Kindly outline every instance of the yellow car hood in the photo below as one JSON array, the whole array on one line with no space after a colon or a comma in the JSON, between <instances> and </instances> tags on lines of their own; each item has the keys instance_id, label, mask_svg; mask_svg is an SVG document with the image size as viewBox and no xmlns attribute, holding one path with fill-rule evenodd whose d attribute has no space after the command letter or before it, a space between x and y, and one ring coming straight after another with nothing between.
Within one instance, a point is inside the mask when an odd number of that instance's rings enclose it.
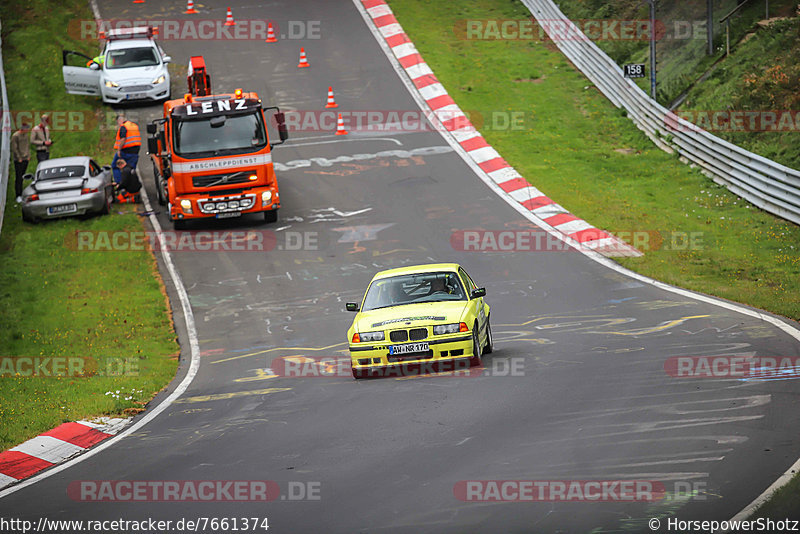
<instances>
[{"instance_id":1,"label":"yellow car hood","mask_svg":"<svg viewBox=\"0 0 800 534\"><path fill-rule=\"evenodd\" d=\"M409 304L373 310L359 313L354 322L357 332L366 332L380 330L387 330L428 325L434 325L460 322L469 301L441 301L437 302Z\"/></svg>"}]
</instances>

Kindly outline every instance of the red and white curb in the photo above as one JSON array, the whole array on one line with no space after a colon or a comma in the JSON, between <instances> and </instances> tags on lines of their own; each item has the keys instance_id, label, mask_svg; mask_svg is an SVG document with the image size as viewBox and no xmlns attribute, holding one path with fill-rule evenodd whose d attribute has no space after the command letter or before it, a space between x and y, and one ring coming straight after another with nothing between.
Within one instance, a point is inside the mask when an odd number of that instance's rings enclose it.
<instances>
[{"instance_id":1,"label":"red and white curb","mask_svg":"<svg viewBox=\"0 0 800 534\"><path fill-rule=\"evenodd\" d=\"M485 174L519 204L559 232L576 241L582 246L608 256L641 256L642 253L618 238L594 226L572 214L534 187L511 166L488 143L450 96L420 55L384 0L360 0L363 6L399 63L408 75L419 94L447 130Z\"/></svg>"},{"instance_id":2,"label":"red and white curb","mask_svg":"<svg viewBox=\"0 0 800 534\"><path fill-rule=\"evenodd\" d=\"M131 420L126 418L102 418L97 420L65 423L6 451L0 453L0 489L29 477L43 470L67 460L87 450L98 443L117 434Z\"/></svg>"}]
</instances>

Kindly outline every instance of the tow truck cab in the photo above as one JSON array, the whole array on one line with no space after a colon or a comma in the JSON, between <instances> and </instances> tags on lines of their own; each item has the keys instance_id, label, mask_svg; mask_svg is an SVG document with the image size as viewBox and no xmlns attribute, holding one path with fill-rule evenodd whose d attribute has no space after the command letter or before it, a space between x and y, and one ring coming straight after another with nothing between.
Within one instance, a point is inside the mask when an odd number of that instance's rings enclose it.
<instances>
[{"instance_id":1,"label":"tow truck cab","mask_svg":"<svg viewBox=\"0 0 800 534\"><path fill-rule=\"evenodd\" d=\"M165 101L163 117L147 125L149 153L153 162L158 201L169 206L169 217L177 228L189 219L238 217L243 214L263 212L266 222L276 222L280 201L279 190L271 155L272 147L284 142L288 137L283 113L276 107L263 107L258 94L237 89L234 93L194 97L187 93L182 100ZM281 142L271 144L266 124L265 111L275 110L274 117Z\"/></svg>"}]
</instances>

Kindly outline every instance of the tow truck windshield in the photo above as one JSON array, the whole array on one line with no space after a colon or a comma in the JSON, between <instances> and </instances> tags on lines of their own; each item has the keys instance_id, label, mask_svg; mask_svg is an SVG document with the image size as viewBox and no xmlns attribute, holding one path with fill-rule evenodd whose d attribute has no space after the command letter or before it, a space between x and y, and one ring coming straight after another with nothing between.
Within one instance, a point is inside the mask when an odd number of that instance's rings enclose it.
<instances>
[{"instance_id":1,"label":"tow truck windshield","mask_svg":"<svg viewBox=\"0 0 800 534\"><path fill-rule=\"evenodd\" d=\"M176 154L189 157L202 157L249 153L263 148L267 143L267 138L261 110L252 113L240 115L220 115L209 118L176 121L174 131L174 144Z\"/></svg>"}]
</instances>

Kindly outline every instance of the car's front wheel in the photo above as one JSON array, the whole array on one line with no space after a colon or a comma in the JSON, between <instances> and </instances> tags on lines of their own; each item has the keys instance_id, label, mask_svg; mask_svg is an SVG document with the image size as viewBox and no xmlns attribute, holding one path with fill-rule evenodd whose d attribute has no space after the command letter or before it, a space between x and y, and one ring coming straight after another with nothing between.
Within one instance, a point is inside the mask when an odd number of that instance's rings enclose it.
<instances>
[{"instance_id":1,"label":"car's front wheel","mask_svg":"<svg viewBox=\"0 0 800 534\"><path fill-rule=\"evenodd\" d=\"M486 333L486 342L483 353L486 354L491 354L493 351L493 339L491 327L490 322L490 318L487 318Z\"/></svg>"},{"instance_id":2,"label":"car's front wheel","mask_svg":"<svg viewBox=\"0 0 800 534\"><path fill-rule=\"evenodd\" d=\"M477 321L473 327L472 335L473 349L473 354L470 360L470 366L475 367L482 365L481 353L482 355L482 350L479 337L479 331Z\"/></svg>"}]
</instances>

